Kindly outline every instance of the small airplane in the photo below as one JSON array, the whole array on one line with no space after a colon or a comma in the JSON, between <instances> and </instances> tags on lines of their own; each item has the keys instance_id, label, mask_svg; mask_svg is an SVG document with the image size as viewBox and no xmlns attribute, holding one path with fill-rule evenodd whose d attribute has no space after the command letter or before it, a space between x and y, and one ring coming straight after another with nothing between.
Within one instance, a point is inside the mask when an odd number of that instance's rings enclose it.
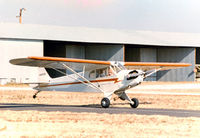
<instances>
[{"instance_id":1,"label":"small airplane","mask_svg":"<svg viewBox=\"0 0 200 138\"><path fill-rule=\"evenodd\" d=\"M136 98L130 98L125 91L142 83L145 78L159 71L191 66L191 64L187 63L169 63L147 62L133 62L111 61L90 60L84 59L65 58L51 57L38 57L32 56L25 58L19 58L10 60L10 63L16 65L36 67L41 67L44 71L38 75L41 77L46 77L47 82L37 82L33 88L38 91L33 95L33 98L36 98L37 94L43 91L57 91L92 92L103 92L104 96L101 101L101 106L104 108L108 108L110 105L110 100L113 93L117 95L121 100L127 100L132 108L137 108L139 104L139 100ZM65 76L55 78L51 78L46 71L45 68L49 68L61 73Z\"/></svg>"}]
</instances>

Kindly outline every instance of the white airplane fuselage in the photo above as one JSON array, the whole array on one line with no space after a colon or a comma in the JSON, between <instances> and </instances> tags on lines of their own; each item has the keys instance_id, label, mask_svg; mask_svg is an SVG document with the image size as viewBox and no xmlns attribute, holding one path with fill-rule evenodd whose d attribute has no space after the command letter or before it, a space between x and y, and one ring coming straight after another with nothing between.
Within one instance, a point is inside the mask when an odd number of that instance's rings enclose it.
<instances>
[{"instance_id":1,"label":"white airplane fuselage","mask_svg":"<svg viewBox=\"0 0 200 138\"><path fill-rule=\"evenodd\" d=\"M121 70L115 75L96 78L91 79L89 76L89 72L84 72L86 73L81 72L78 74L84 76L85 78L89 80L89 82L86 81L82 79L75 74L72 74L65 76L49 80L48 84L45 84L39 85L36 87L33 88L40 91L61 91L80 92L101 92L101 90L108 93L113 92L124 91L138 85L139 84L143 81L144 77L144 75L139 75L136 77L129 79L129 73L133 70ZM137 71L138 73L142 73L144 71L138 70ZM96 88L91 85L94 85L98 88ZM82 81L83 82L78 81L78 79Z\"/></svg>"}]
</instances>

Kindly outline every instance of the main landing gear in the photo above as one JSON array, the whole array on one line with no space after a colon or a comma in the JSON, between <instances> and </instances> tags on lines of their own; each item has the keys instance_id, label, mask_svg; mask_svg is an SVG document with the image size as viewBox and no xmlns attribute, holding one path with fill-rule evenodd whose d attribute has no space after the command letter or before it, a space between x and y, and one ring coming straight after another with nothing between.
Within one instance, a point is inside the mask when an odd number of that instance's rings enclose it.
<instances>
[{"instance_id":1,"label":"main landing gear","mask_svg":"<svg viewBox=\"0 0 200 138\"><path fill-rule=\"evenodd\" d=\"M133 98L131 99L133 103L134 104L130 103L130 106L133 108L137 108L139 104L139 100L137 98Z\"/></svg>"},{"instance_id":2,"label":"main landing gear","mask_svg":"<svg viewBox=\"0 0 200 138\"><path fill-rule=\"evenodd\" d=\"M110 100L107 98L103 98L101 101L101 106L104 108L108 108L110 105Z\"/></svg>"},{"instance_id":3,"label":"main landing gear","mask_svg":"<svg viewBox=\"0 0 200 138\"><path fill-rule=\"evenodd\" d=\"M101 102L101 106L104 108L109 108L110 104L110 102L109 98L106 98L106 97L102 99ZM131 107L133 108L137 108L139 104L139 100L136 98L132 98L130 104ZM123 98L123 100L124 100L124 99Z\"/></svg>"}]
</instances>

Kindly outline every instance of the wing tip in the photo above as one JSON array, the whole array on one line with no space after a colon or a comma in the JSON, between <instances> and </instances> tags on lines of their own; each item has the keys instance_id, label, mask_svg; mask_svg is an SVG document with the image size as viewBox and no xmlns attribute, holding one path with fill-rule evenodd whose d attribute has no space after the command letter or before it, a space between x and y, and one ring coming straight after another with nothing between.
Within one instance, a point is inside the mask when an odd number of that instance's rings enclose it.
<instances>
[{"instance_id":1,"label":"wing tip","mask_svg":"<svg viewBox=\"0 0 200 138\"><path fill-rule=\"evenodd\" d=\"M177 67L185 67L192 66L192 64L190 63L177 63L163 62L125 62L125 64L123 65L128 66L162 66Z\"/></svg>"}]
</instances>

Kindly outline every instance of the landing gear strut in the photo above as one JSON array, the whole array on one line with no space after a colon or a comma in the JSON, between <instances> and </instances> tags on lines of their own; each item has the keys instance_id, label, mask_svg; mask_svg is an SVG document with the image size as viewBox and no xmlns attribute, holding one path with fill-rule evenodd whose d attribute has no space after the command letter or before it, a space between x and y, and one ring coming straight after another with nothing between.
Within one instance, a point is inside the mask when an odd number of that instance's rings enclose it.
<instances>
[{"instance_id":1,"label":"landing gear strut","mask_svg":"<svg viewBox=\"0 0 200 138\"><path fill-rule=\"evenodd\" d=\"M108 108L110 105L110 100L107 98L103 98L101 101L101 106L104 108Z\"/></svg>"},{"instance_id":2,"label":"landing gear strut","mask_svg":"<svg viewBox=\"0 0 200 138\"><path fill-rule=\"evenodd\" d=\"M36 95L42 91L37 91L33 96L34 99L38 96Z\"/></svg>"}]
</instances>

